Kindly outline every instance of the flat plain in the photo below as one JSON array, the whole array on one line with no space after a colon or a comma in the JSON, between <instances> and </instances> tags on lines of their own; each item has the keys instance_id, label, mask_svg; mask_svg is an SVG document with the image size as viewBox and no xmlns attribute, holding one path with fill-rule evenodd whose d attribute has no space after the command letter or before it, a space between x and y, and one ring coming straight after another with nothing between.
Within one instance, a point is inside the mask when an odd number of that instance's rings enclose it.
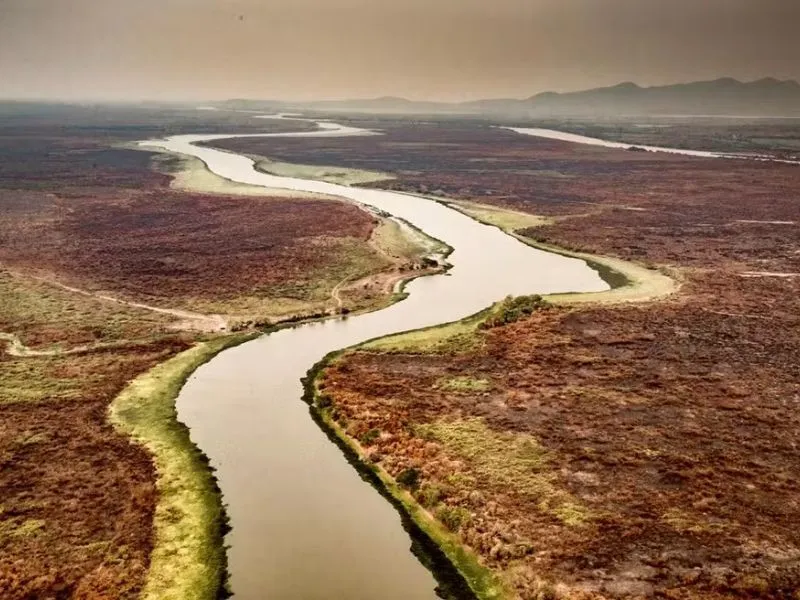
<instances>
[{"instance_id":1,"label":"flat plain","mask_svg":"<svg viewBox=\"0 0 800 600\"><path fill-rule=\"evenodd\" d=\"M630 295L507 300L482 317L442 328L386 339L347 352L319 375L329 415L368 459L410 492L422 508L502 580L507 597L796 598L800 584L798 397L800 393L800 167L775 163L699 158L581 146L517 135L478 121L361 118L348 123L386 131L384 137L220 140L213 145L263 158L260 166L313 177L322 171L356 184L420 194L450 203L529 242L622 260L675 283L659 298ZM135 140L177 133L252 132L250 116L169 109L3 106L0 133L0 474L0 587L8 597L140 598L160 542L152 526L166 497L152 452L130 440L108 422L108 408L132 380L191 348L237 341L229 332L293 318L384 306L399 278L418 272L424 248L400 235L397 225L330 198L260 193L211 177L195 164L130 148ZM744 151L789 152L800 136L795 125L697 125L646 129L637 142ZM565 129L610 136L615 127L565 124ZM308 126L300 122L269 121L262 126L281 132ZM214 508L220 499L207 477L199 484ZM222 560L220 530L208 537L215 560ZM167 513L178 527L189 516L178 507ZM190 454L198 474L208 470Z\"/></svg>"},{"instance_id":2,"label":"flat plain","mask_svg":"<svg viewBox=\"0 0 800 600\"><path fill-rule=\"evenodd\" d=\"M572 303L563 297L507 324L453 328L385 340L345 354L320 377L330 415L362 449L364 456L405 485L420 504L504 579L512 598L661 596L686 598L791 597L800 588L800 538L796 535L800 492L794 474L800 465L797 410L800 346L800 167L743 160L704 159L565 144L460 122L428 123L393 122L387 136L332 142L320 140L300 149L289 140L269 149L278 158L391 171L397 179L375 185L456 201L477 203L550 218L539 226L498 222L534 242L625 259L674 278L679 289L670 296L642 303ZM231 140L225 147L258 152L258 140ZM698 128L695 143L712 133ZM781 134L782 139L797 136L795 127ZM676 141L665 134L662 145Z\"/></svg>"},{"instance_id":3,"label":"flat plain","mask_svg":"<svg viewBox=\"0 0 800 600\"><path fill-rule=\"evenodd\" d=\"M177 189L172 183L185 166L180 160L130 148L133 141L177 133L253 131L251 117L234 114L218 115L162 108L0 105L0 366L0 587L2 598L138 598L142 592L157 539L153 526L156 508L170 501L150 449L135 443L108 422L108 407L131 381L187 349L215 340L218 347L246 337L230 333L281 320L385 304L393 292L384 283L413 268L421 248L407 243L395 226L348 204L328 198L249 194L247 189ZM166 419L175 432L166 442L176 444L193 465L171 489L189 489L219 512L219 496L184 431L178 428L167 397ZM210 523L208 540L217 561L222 551L219 523ZM259 122L262 131L303 130L305 123ZM212 564L211 588L220 586L225 564ZM171 517L178 524L189 515L173 503Z\"/></svg>"}]
</instances>

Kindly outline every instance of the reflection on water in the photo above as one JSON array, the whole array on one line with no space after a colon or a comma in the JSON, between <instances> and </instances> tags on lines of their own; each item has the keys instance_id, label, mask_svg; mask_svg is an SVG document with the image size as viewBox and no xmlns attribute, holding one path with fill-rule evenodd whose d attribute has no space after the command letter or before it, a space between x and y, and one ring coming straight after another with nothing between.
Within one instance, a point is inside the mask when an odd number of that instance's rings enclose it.
<instances>
[{"instance_id":1,"label":"reflection on water","mask_svg":"<svg viewBox=\"0 0 800 600\"><path fill-rule=\"evenodd\" d=\"M511 294L604 290L609 288L585 262L532 249L500 231L430 200L402 194L264 174L253 170L253 161L243 156L191 144L235 135L191 135L146 144L201 158L216 174L243 183L338 195L374 207L406 220L456 249L449 259L454 268L448 274L418 279L408 285L409 299L377 312L283 330L226 351L196 371L178 397L178 416L190 428L193 441L209 456L223 493L233 529L227 537L232 588L236 598L288 600L409 600L434 598L435 579L410 552L411 541L394 509L350 466L340 451L313 422L302 397L301 377L327 353L375 337L464 318ZM323 130L293 134L265 134L260 137L308 137L316 135L359 135L365 132L328 123Z\"/></svg>"}]
</instances>

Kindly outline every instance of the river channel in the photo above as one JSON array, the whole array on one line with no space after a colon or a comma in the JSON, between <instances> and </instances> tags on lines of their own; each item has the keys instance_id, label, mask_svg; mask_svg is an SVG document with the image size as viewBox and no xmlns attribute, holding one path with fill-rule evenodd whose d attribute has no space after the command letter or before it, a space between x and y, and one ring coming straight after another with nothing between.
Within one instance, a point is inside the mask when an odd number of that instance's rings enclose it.
<instances>
[{"instance_id":1,"label":"river channel","mask_svg":"<svg viewBox=\"0 0 800 600\"><path fill-rule=\"evenodd\" d=\"M448 259L453 268L446 274L420 278L407 285L408 299L376 312L312 323L278 331L223 352L194 373L177 398L178 418L189 427L192 439L209 458L216 472L232 528L226 539L234 598L242 600L411 600L436 598L436 580L411 551L412 541L395 509L364 480L312 419L308 407L302 400L301 378L329 352L383 335L454 321L473 314L508 295L603 291L609 287L585 262L531 248L501 231L429 199L381 190L348 187L324 182L273 176L256 171L251 158L195 144L240 135L185 135L142 143L146 146L200 158L212 172L236 182L334 195L384 211L408 222L455 249ZM299 137L377 134L324 122L317 131L289 134L254 134L260 137Z\"/></svg>"}]
</instances>

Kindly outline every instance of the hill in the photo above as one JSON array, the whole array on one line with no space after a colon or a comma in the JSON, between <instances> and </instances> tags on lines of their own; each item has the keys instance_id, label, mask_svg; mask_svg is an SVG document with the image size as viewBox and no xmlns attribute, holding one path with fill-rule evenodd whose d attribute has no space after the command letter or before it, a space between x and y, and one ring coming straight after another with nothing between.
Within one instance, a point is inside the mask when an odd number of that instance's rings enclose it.
<instances>
[{"instance_id":1,"label":"hill","mask_svg":"<svg viewBox=\"0 0 800 600\"><path fill-rule=\"evenodd\" d=\"M742 82L732 78L660 86L643 87L631 82L625 82L613 86L568 93L544 92L525 99L491 99L457 103L429 102L416 101L398 97L307 102L232 100L221 103L225 108L238 108L280 110L299 108L310 110L396 114L451 114L534 117L571 116L703 115L770 116L800 116L800 85L797 81L765 78L749 82Z\"/></svg>"}]
</instances>

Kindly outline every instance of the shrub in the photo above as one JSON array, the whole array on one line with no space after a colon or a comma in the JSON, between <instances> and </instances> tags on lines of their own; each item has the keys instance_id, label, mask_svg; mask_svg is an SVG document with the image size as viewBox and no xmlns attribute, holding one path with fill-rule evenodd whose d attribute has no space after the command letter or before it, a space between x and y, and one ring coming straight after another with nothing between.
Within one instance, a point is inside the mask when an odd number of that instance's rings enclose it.
<instances>
[{"instance_id":1,"label":"shrub","mask_svg":"<svg viewBox=\"0 0 800 600\"><path fill-rule=\"evenodd\" d=\"M500 303L484 321L480 327L486 329L497 327L518 321L521 319L546 306L546 302L538 295L510 297L508 297Z\"/></svg>"},{"instance_id":2,"label":"shrub","mask_svg":"<svg viewBox=\"0 0 800 600\"><path fill-rule=\"evenodd\" d=\"M457 506L455 507L443 505L436 512L436 517L449 529L454 532L458 532L463 525L470 521L471 516L469 511L463 507Z\"/></svg>"},{"instance_id":3,"label":"shrub","mask_svg":"<svg viewBox=\"0 0 800 600\"><path fill-rule=\"evenodd\" d=\"M359 439L360 443L364 445L368 445L375 441L380 435L380 430L373 428L364 433Z\"/></svg>"},{"instance_id":4,"label":"shrub","mask_svg":"<svg viewBox=\"0 0 800 600\"><path fill-rule=\"evenodd\" d=\"M424 484L420 489L418 495L418 500L423 506L430 507L436 506L441 500L443 494L440 488L431 484Z\"/></svg>"},{"instance_id":5,"label":"shrub","mask_svg":"<svg viewBox=\"0 0 800 600\"><path fill-rule=\"evenodd\" d=\"M400 473L397 477L397 482L404 487L411 490L416 490L419 486L420 473L418 469L414 468L407 468Z\"/></svg>"}]
</instances>

